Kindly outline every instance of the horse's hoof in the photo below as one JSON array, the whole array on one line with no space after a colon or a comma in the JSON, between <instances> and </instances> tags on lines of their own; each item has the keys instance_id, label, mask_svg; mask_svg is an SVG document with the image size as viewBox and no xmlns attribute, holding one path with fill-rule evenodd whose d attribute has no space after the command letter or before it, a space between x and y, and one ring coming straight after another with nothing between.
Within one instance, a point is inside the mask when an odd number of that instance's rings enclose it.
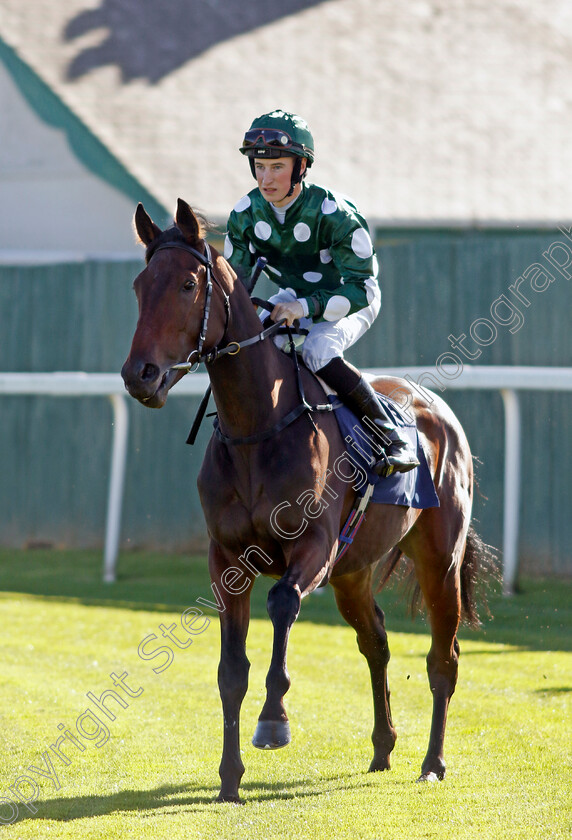
<instances>
[{"instance_id":1,"label":"horse's hoof","mask_svg":"<svg viewBox=\"0 0 572 840\"><path fill-rule=\"evenodd\" d=\"M291 740L290 726L288 721L275 721L259 720L252 740L253 746L260 749L279 749L289 744Z\"/></svg>"},{"instance_id":2,"label":"horse's hoof","mask_svg":"<svg viewBox=\"0 0 572 840\"><path fill-rule=\"evenodd\" d=\"M221 791L217 797L216 802L225 803L230 803L240 805L245 805L244 801L237 795L225 795Z\"/></svg>"},{"instance_id":3,"label":"horse's hoof","mask_svg":"<svg viewBox=\"0 0 572 840\"><path fill-rule=\"evenodd\" d=\"M420 777L416 780L419 782L428 782L433 783L444 779L446 772L446 765L443 759L434 757L423 762Z\"/></svg>"},{"instance_id":4,"label":"horse's hoof","mask_svg":"<svg viewBox=\"0 0 572 840\"><path fill-rule=\"evenodd\" d=\"M389 758L379 759L374 758L371 763L369 767L368 772L372 773L373 772L385 771L390 769L390 763Z\"/></svg>"},{"instance_id":5,"label":"horse's hoof","mask_svg":"<svg viewBox=\"0 0 572 840\"><path fill-rule=\"evenodd\" d=\"M430 771L431 772L423 773L417 780L418 783L423 782L434 783L439 781L443 779L443 776L439 776L436 772Z\"/></svg>"}]
</instances>

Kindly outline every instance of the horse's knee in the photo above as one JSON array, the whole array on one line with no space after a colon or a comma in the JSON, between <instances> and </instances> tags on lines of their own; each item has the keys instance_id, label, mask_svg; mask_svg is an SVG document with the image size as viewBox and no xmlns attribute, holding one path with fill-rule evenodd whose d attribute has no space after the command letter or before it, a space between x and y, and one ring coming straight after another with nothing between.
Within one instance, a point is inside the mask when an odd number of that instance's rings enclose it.
<instances>
[{"instance_id":1,"label":"horse's knee","mask_svg":"<svg viewBox=\"0 0 572 840\"><path fill-rule=\"evenodd\" d=\"M250 665L249 659L245 655L231 658L223 656L220 661L218 671L218 680L219 690L222 697L227 700L241 703L246 693L248 686L248 680Z\"/></svg>"},{"instance_id":2,"label":"horse's knee","mask_svg":"<svg viewBox=\"0 0 572 840\"><path fill-rule=\"evenodd\" d=\"M280 621L285 621L289 624L293 622L297 617L300 609L301 597L299 590L291 584L281 580L273 586L269 592L267 602L267 608L271 621L275 624Z\"/></svg>"}]
</instances>

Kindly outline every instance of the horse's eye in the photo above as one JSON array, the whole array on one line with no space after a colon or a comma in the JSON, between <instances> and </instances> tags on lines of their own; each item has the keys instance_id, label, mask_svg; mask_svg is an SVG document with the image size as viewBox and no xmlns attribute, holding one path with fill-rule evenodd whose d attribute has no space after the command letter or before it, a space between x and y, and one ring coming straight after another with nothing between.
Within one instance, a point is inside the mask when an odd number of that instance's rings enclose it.
<instances>
[{"instance_id":1,"label":"horse's eye","mask_svg":"<svg viewBox=\"0 0 572 840\"><path fill-rule=\"evenodd\" d=\"M189 279L184 282L182 289L185 291L191 291L195 288L196 284L195 280Z\"/></svg>"}]
</instances>

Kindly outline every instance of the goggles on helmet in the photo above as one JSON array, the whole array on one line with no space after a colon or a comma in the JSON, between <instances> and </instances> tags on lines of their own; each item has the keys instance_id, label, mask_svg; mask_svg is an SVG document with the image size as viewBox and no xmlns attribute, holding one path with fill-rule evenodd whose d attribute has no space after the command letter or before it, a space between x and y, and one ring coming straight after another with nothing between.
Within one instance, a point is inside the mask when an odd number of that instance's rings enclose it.
<instances>
[{"instance_id":1,"label":"goggles on helmet","mask_svg":"<svg viewBox=\"0 0 572 840\"><path fill-rule=\"evenodd\" d=\"M274 129L255 128L246 132L242 146L243 149L247 149L252 148L258 145L270 146L284 149L288 149L294 146L300 148L300 144L293 142L291 138L285 131Z\"/></svg>"}]
</instances>

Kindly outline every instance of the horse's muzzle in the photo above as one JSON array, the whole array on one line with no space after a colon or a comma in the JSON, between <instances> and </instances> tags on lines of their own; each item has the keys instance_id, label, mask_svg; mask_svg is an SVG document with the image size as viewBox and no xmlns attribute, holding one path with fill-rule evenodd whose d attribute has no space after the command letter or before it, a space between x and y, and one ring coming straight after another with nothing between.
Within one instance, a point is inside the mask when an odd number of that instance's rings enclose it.
<instances>
[{"instance_id":1,"label":"horse's muzzle","mask_svg":"<svg viewBox=\"0 0 572 840\"><path fill-rule=\"evenodd\" d=\"M169 389L180 376L179 372L168 369L164 372L156 365L152 363L133 363L129 358L123 366L121 373L128 393L147 407L160 408L165 404Z\"/></svg>"}]
</instances>

